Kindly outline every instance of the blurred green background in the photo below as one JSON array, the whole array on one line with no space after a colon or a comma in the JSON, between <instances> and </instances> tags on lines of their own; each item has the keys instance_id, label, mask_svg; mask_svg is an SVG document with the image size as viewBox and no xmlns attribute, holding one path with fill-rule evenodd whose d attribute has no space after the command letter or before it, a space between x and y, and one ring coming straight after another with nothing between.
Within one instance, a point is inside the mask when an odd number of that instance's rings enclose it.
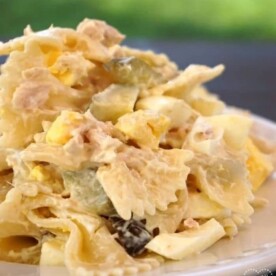
<instances>
[{"instance_id":1,"label":"blurred green background","mask_svg":"<svg viewBox=\"0 0 276 276\"><path fill-rule=\"evenodd\" d=\"M0 0L0 38L7 38L22 34L23 28L30 23L34 30L38 30L46 28L51 24L62 26L75 27L84 17L103 19L116 27L129 37L157 38L172 39L197 39L220 40L261 40L276 41L276 0L49 0L45 1L39 0Z\"/></svg>"}]
</instances>

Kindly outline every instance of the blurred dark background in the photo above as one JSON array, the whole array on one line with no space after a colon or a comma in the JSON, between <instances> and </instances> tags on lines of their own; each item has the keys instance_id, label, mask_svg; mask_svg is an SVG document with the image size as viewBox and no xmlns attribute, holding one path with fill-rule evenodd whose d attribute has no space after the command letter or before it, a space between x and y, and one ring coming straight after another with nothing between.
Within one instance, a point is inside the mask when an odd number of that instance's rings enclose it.
<instances>
[{"instance_id":1,"label":"blurred dark background","mask_svg":"<svg viewBox=\"0 0 276 276\"><path fill-rule=\"evenodd\" d=\"M0 0L0 40L6 40L22 34L23 28L29 23L34 30L45 29L52 24L57 26L74 27L85 17L101 19L116 27L128 37L124 43L137 48L148 49L165 53L178 64L181 69L192 63L204 64L212 66L221 63L225 64L226 70L222 76L207 85L207 86L229 104L249 109L253 112L276 121L276 0L120 0L49 0L45 1L31 0Z\"/></svg>"}]
</instances>

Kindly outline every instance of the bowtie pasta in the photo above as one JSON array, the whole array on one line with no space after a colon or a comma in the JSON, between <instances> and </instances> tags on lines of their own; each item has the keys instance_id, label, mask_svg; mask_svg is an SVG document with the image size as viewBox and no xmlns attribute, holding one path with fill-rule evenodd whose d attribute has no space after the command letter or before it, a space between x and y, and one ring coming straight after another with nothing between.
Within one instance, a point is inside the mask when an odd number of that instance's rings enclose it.
<instances>
[{"instance_id":1,"label":"bowtie pasta","mask_svg":"<svg viewBox=\"0 0 276 276\"><path fill-rule=\"evenodd\" d=\"M224 65L209 67L201 65L191 65L182 71L163 54L137 50L119 45L124 37L119 31L102 21L85 19L77 26L76 30L54 27L35 33L28 25L22 37L0 44L0 55L8 55L6 63L1 66L0 87L0 260L54 266L65 265L73 275L115 275L132 274L153 269L167 259L179 260L201 252L223 237L233 237L244 224L249 223L257 202L263 202L255 197L255 193L273 170L271 161L257 146L250 135L252 120L246 113L232 114L225 112L225 105L217 96L210 93L203 85L222 73Z\"/></svg>"}]
</instances>

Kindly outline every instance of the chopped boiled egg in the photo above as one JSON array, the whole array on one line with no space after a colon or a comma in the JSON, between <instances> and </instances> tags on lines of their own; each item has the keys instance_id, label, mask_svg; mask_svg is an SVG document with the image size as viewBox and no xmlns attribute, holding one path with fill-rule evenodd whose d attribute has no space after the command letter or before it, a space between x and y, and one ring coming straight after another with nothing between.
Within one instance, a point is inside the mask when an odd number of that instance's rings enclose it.
<instances>
[{"instance_id":1,"label":"chopped boiled egg","mask_svg":"<svg viewBox=\"0 0 276 276\"><path fill-rule=\"evenodd\" d=\"M266 155L265 155L256 147L251 139L248 139L247 142L246 147L248 154L248 158L246 163L248 171L249 171L249 179L252 184L253 190L255 191L263 184L265 180L270 174L273 170L273 166Z\"/></svg>"},{"instance_id":2,"label":"chopped boiled egg","mask_svg":"<svg viewBox=\"0 0 276 276\"><path fill-rule=\"evenodd\" d=\"M133 112L134 106L137 99L139 93L139 89L135 86L123 85L117 85L113 84L107 88L102 92L95 94L92 98L92 102L90 106L90 110L95 117L99 120L104 121L111 121L116 124L117 119L127 113Z\"/></svg>"},{"instance_id":3,"label":"chopped boiled egg","mask_svg":"<svg viewBox=\"0 0 276 276\"><path fill-rule=\"evenodd\" d=\"M83 115L77 112L69 111L63 111L60 116L58 116L54 122L52 124L46 134L46 141L48 144L59 145L63 145L67 143L72 137L72 131L78 127L83 123L85 122L85 119Z\"/></svg>"},{"instance_id":4,"label":"chopped boiled egg","mask_svg":"<svg viewBox=\"0 0 276 276\"><path fill-rule=\"evenodd\" d=\"M197 228L194 228L177 233L165 233L158 235L149 242L145 247L151 251L156 253L169 259L180 260L192 255L197 254L203 251L213 244L225 235L225 231L221 224L214 219L211 219Z\"/></svg>"},{"instance_id":5,"label":"chopped boiled egg","mask_svg":"<svg viewBox=\"0 0 276 276\"><path fill-rule=\"evenodd\" d=\"M170 120L168 117L149 110L140 110L135 112L123 115L125 116L120 117L115 127L125 134L127 138L133 141L143 148L148 147L148 148L157 149L162 135L168 130L170 124Z\"/></svg>"},{"instance_id":6,"label":"chopped boiled egg","mask_svg":"<svg viewBox=\"0 0 276 276\"><path fill-rule=\"evenodd\" d=\"M50 180L51 179L51 175L49 171L47 169L40 165L36 165L31 171L29 176L30 178L30 179L41 182Z\"/></svg>"},{"instance_id":7,"label":"chopped boiled egg","mask_svg":"<svg viewBox=\"0 0 276 276\"><path fill-rule=\"evenodd\" d=\"M170 127L172 128L176 127L176 128L181 126L185 124L191 118L196 116L196 112L187 104L186 104L184 100L172 97L166 96L153 96L145 98L139 100L136 105L136 109L148 110L152 110L164 115L170 118L171 122Z\"/></svg>"}]
</instances>

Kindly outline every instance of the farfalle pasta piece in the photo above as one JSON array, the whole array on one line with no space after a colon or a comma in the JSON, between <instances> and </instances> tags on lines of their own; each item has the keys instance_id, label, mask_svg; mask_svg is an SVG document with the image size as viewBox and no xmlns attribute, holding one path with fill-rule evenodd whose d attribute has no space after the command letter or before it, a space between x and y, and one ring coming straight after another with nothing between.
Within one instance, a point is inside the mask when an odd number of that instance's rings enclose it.
<instances>
[{"instance_id":1,"label":"farfalle pasta piece","mask_svg":"<svg viewBox=\"0 0 276 276\"><path fill-rule=\"evenodd\" d=\"M81 51L83 53L84 57L90 60L101 62L105 62L110 58L110 54L107 47L103 45L103 44L96 40L92 40L90 37L85 34L76 31L72 29L61 28L55 27L50 27L49 29L35 33L29 35L28 38L32 38L33 35L37 40L41 36L46 37L55 38L62 43L62 49L65 51L73 52L77 51Z\"/></svg>"},{"instance_id":2,"label":"farfalle pasta piece","mask_svg":"<svg viewBox=\"0 0 276 276\"><path fill-rule=\"evenodd\" d=\"M54 193L61 194L64 189L63 182L58 168L51 164L38 164L34 162L23 161L22 157L17 150L8 156L7 160L8 164L12 167L13 171L13 176L12 183L13 187L15 187L21 192L23 196L31 197L36 196L39 192L47 194Z\"/></svg>"},{"instance_id":3,"label":"farfalle pasta piece","mask_svg":"<svg viewBox=\"0 0 276 276\"><path fill-rule=\"evenodd\" d=\"M0 208L0 214L1 218L0 223L1 224L0 231L0 237L12 236L17 235L26 235L28 232L30 236L34 236L39 237L39 229L34 225L29 222L28 221L24 213L22 206L22 194L19 189L13 188L7 194L5 200L1 203Z\"/></svg>"},{"instance_id":4,"label":"farfalle pasta piece","mask_svg":"<svg viewBox=\"0 0 276 276\"><path fill-rule=\"evenodd\" d=\"M159 264L158 258L147 257L142 259L134 259L125 252L125 251L115 240L104 225L99 217L69 211L64 204L64 200L59 199L48 201L46 196L37 199L36 203L33 201L29 201L27 206L32 210L28 214L28 219L43 228L47 229L56 234L60 241L60 246L57 253L59 257L63 256L64 263L70 270L78 275L118 275L122 275L122 273L134 273L151 270L153 267L157 267ZM40 206L48 204L51 210L58 218L53 217L47 218L39 216L36 210ZM52 259L43 254L43 264L52 265ZM46 244L51 253L53 249L48 245L58 241L50 238ZM57 208L62 204L64 209ZM45 251L45 246L42 245L43 250ZM113 263L116 258L116 265ZM58 260L61 262L62 258Z\"/></svg>"},{"instance_id":5,"label":"farfalle pasta piece","mask_svg":"<svg viewBox=\"0 0 276 276\"><path fill-rule=\"evenodd\" d=\"M71 139L65 146L55 145L51 145L44 143L34 143L29 145L21 154L21 158L26 161L47 162L59 166L65 170L79 170L87 166L95 167L101 164L112 162L115 159L117 150L122 146L120 141L109 136L104 136L104 139L100 142L99 142L102 137L98 132L98 136L93 135L93 140L89 145L88 143L84 144L76 138Z\"/></svg>"},{"instance_id":6,"label":"farfalle pasta piece","mask_svg":"<svg viewBox=\"0 0 276 276\"><path fill-rule=\"evenodd\" d=\"M157 210L155 214L156 215L153 215L145 214L146 224L147 229L151 231L155 230L153 229L158 229L160 234L161 233L173 233L177 230L180 223L185 216L188 206L189 202L187 189L185 189L178 192L177 193L177 201L169 204L167 210L163 211Z\"/></svg>"},{"instance_id":7,"label":"farfalle pasta piece","mask_svg":"<svg viewBox=\"0 0 276 276\"><path fill-rule=\"evenodd\" d=\"M156 209L163 211L167 210L169 203L177 201L176 191L186 189L186 179L190 169L184 164L191 159L192 153L189 151L175 149L169 150L159 150L155 152L149 150L141 150L131 147L119 153L117 159L109 165L100 167L97 172L97 177L102 185L107 195L111 200L118 214L124 219L130 219L132 212L138 216L143 217L145 213L152 215L156 214Z\"/></svg>"},{"instance_id":8,"label":"farfalle pasta piece","mask_svg":"<svg viewBox=\"0 0 276 276\"><path fill-rule=\"evenodd\" d=\"M28 146L21 154L22 159L27 162L47 162L53 164L62 168L66 170L74 170L81 169L83 162L89 160L89 157L81 152L80 153L77 158L73 159L73 155L66 152L64 148L60 146L56 145L50 145L43 143L33 143Z\"/></svg>"},{"instance_id":9,"label":"farfalle pasta piece","mask_svg":"<svg viewBox=\"0 0 276 276\"><path fill-rule=\"evenodd\" d=\"M202 86L199 86L192 90L192 92L185 95L184 96L185 101L194 109L200 113L201 115L206 116L217 115L223 113L224 109L225 109L225 105L216 95L209 93L207 89Z\"/></svg>"},{"instance_id":10,"label":"farfalle pasta piece","mask_svg":"<svg viewBox=\"0 0 276 276\"><path fill-rule=\"evenodd\" d=\"M254 197L252 191L251 183L247 180L247 171L245 163L238 159L234 159L229 156L228 158L210 157L206 158L206 156L202 155L196 157L191 165L191 172L196 178L196 184L200 190L204 192L212 200L224 207L238 213L249 216L249 215L253 214L254 210L250 204Z\"/></svg>"},{"instance_id":11,"label":"farfalle pasta piece","mask_svg":"<svg viewBox=\"0 0 276 276\"><path fill-rule=\"evenodd\" d=\"M140 259L134 259L128 255L125 251L114 239L104 226L96 231L95 234L90 237L91 242L90 247L90 257L86 256L87 260L86 262L82 262L72 256L71 258L69 251L73 252L76 244L72 241L69 245L68 241L68 255L66 265L67 263L68 268L74 272L78 275L114 275L131 274L135 274L139 272L144 272L149 271L159 266L160 264L159 260L155 257L147 257Z\"/></svg>"},{"instance_id":12,"label":"farfalle pasta piece","mask_svg":"<svg viewBox=\"0 0 276 276\"><path fill-rule=\"evenodd\" d=\"M29 222L24 212L22 195L18 189L14 188L8 192L4 201L0 205L0 244L1 248L0 255L1 260L13 262L18 262L36 264L38 263L40 255L41 241L41 234L37 226Z\"/></svg>"},{"instance_id":13,"label":"farfalle pasta piece","mask_svg":"<svg viewBox=\"0 0 276 276\"><path fill-rule=\"evenodd\" d=\"M0 258L2 261L36 265L40 263L39 262L41 251L41 241L31 237L23 235L24 236L14 235L16 236L11 236L4 238L0 238L0 243L1 249L0 254Z\"/></svg>"},{"instance_id":14,"label":"farfalle pasta piece","mask_svg":"<svg viewBox=\"0 0 276 276\"><path fill-rule=\"evenodd\" d=\"M224 69L224 65L219 65L213 68L201 65L190 65L182 72L177 76L169 81L165 83L146 90L142 91L140 95L144 97L156 95L163 95L170 96L178 98L183 99L192 92L194 88L216 77L222 73Z\"/></svg>"},{"instance_id":15,"label":"farfalle pasta piece","mask_svg":"<svg viewBox=\"0 0 276 276\"><path fill-rule=\"evenodd\" d=\"M19 37L11 40L5 43L1 43L0 46L0 55L9 55L11 52L16 51L26 51L27 48L30 47L30 44L37 44L43 48L46 48L51 49L56 51L60 51L62 48L62 41L55 37L42 35L44 34L42 33L34 33L29 25L25 28L24 32L24 36Z\"/></svg>"},{"instance_id":16,"label":"farfalle pasta piece","mask_svg":"<svg viewBox=\"0 0 276 276\"><path fill-rule=\"evenodd\" d=\"M226 232L226 236L232 238L237 235L239 231L242 226L247 225L251 223L251 218L250 220L249 216L245 216L240 214L233 213L231 216L223 218L220 218L219 221L224 228L225 232Z\"/></svg>"}]
</instances>

